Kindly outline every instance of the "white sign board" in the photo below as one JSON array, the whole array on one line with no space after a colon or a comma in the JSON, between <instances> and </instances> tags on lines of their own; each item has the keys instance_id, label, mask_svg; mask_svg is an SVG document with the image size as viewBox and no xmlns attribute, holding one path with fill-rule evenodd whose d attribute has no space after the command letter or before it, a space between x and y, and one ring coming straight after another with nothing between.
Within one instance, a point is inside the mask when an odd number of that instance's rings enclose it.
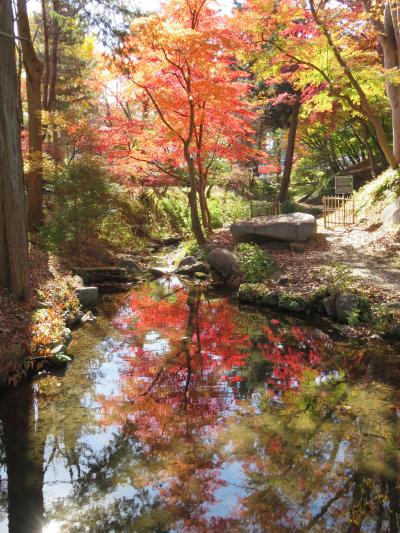
<instances>
[{"instance_id":1,"label":"white sign board","mask_svg":"<svg viewBox=\"0 0 400 533\"><path fill-rule=\"evenodd\" d=\"M353 176L351 175L347 175L345 176L336 176L335 179L335 194L338 195L351 194L353 191Z\"/></svg>"}]
</instances>

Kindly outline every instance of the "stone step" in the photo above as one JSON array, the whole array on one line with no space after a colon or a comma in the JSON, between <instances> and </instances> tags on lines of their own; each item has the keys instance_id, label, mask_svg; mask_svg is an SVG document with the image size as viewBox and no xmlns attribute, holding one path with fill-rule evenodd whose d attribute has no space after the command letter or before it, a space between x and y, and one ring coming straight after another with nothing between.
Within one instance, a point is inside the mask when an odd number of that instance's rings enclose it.
<instances>
[{"instance_id":1,"label":"stone step","mask_svg":"<svg viewBox=\"0 0 400 533\"><path fill-rule=\"evenodd\" d=\"M105 282L126 282L130 279L126 268L118 267L90 267L86 268L73 268L74 273L82 278L85 284L93 284Z\"/></svg>"}]
</instances>

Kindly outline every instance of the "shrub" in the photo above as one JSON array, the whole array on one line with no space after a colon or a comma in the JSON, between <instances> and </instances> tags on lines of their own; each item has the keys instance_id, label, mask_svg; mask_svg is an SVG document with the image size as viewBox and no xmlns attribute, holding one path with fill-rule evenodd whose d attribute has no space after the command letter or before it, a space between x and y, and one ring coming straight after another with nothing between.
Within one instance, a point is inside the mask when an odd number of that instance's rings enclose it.
<instances>
[{"instance_id":1,"label":"shrub","mask_svg":"<svg viewBox=\"0 0 400 533\"><path fill-rule=\"evenodd\" d=\"M337 295L346 291L351 288L354 284L355 279L351 268L343 264L336 262L330 262L327 266L323 267L322 271L323 277L327 285L328 290L331 295Z\"/></svg>"},{"instance_id":2,"label":"shrub","mask_svg":"<svg viewBox=\"0 0 400 533\"><path fill-rule=\"evenodd\" d=\"M244 280L249 283L256 283L261 281L270 276L275 269L275 266L271 258L258 245L249 243L242 243L236 246L235 252L238 258L241 270L244 275Z\"/></svg>"},{"instance_id":3,"label":"shrub","mask_svg":"<svg viewBox=\"0 0 400 533\"><path fill-rule=\"evenodd\" d=\"M237 221L249 218L250 216L250 202L234 192L223 191L220 189L216 189L213 194L213 196L209 199L208 204L211 215L213 229L221 228Z\"/></svg>"},{"instance_id":4,"label":"shrub","mask_svg":"<svg viewBox=\"0 0 400 533\"><path fill-rule=\"evenodd\" d=\"M181 246L181 249L183 253L183 256L193 256L197 258L199 260L205 260L207 253L204 247L200 246L196 241L195 239L191 239L184 241Z\"/></svg>"},{"instance_id":5,"label":"shrub","mask_svg":"<svg viewBox=\"0 0 400 533\"><path fill-rule=\"evenodd\" d=\"M50 222L43 232L48 241L56 246L64 241L72 241L77 251L91 235L97 234L101 221L108 215L112 214L112 185L106 176L105 171L97 159L90 157L82 157L82 158L56 169L51 177L51 184L53 195L53 200L50 212Z\"/></svg>"},{"instance_id":6,"label":"shrub","mask_svg":"<svg viewBox=\"0 0 400 533\"><path fill-rule=\"evenodd\" d=\"M351 326L356 326L362 322L366 322L373 317L370 303L368 299L359 295L357 304L353 311L349 312L347 315L347 324Z\"/></svg>"}]
</instances>

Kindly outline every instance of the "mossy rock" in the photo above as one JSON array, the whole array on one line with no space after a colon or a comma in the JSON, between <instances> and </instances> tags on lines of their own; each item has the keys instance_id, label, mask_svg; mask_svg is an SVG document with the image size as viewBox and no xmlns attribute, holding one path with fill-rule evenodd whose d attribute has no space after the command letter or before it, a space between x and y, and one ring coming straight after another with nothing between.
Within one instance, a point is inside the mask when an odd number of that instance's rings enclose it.
<instances>
[{"instance_id":1,"label":"mossy rock","mask_svg":"<svg viewBox=\"0 0 400 533\"><path fill-rule=\"evenodd\" d=\"M280 295L279 291L273 291L271 292L266 293L261 297L261 301L262 305L269 307L279 307Z\"/></svg>"},{"instance_id":2,"label":"mossy rock","mask_svg":"<svg viewBox=\"0 0 400 533\"><path fill-rule=\"evenodd\" d=\"M400 340L400 323L396 323L398 324L391 324L385 333L385 337L390 338L388 339Z\"/></svg>"},{"instance_id":3,"label":"mossy rock","mask_svg":"<svg viewBox=\"0 0 400 533\"><path fill-rule=\"evenodd\" d=\"M260 303L263 296L266 291L266 289L263 285L259 284L244 283L239 286L238 294L238 298L241 302L253 304Z\"/></svg>"},{"instance_id":4,"label":"mossy rock","mask_svg":"<svg viewBox=\"0 0 400 533\"><path fill-rule=\"evenodd\" d=\"M289 311L298 312L304 312L307 308L307 303L305 299L297 295L282 292L279 295L279 308Z\"/></svg>"}]
</instances>

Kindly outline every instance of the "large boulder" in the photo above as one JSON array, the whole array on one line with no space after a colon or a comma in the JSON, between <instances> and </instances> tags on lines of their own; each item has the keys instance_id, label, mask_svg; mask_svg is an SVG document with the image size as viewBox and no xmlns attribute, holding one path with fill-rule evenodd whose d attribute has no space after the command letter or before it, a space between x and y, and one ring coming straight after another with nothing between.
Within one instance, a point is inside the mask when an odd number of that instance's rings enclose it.
<instances>
[{"instance_id":1,"label":"large boulder","mask_svg":"<svg viewBox=\"0 0 400 533\"><path fill-rule=\"evenodd\" d=\"M336 312L337 320L343 323L347 323L349 318L351 314L358 311L360 307L360 299L358 295L353 293L342 293L337 296L336 301Z\"/></svg>"},{"instance_id":2,"label":"large boulder","mask_svg":"<svg viewBox=\"0 0 400 533\"><path fill-rule=\"evenodd\" d=\"M398 198L392 203L383 211L382 216L382 220L384 224L391 225L400 225L400 198Z\"/></svg>"},{"instance_id":3,"label":"large boulder","mask_svg":"<svg viewBox=\"0 0 400 533\"><path fill-rule=\"evenodd\" d=\"M172 273L170 268L169 267L155 266L151 266L148 268L148 272L155 278L159 278L164 276L169 275Z\"/></svg>"},{"instance_id":4,"label":"large boulder","mask_svg":"<svg viewBox=\"0 0 400 533\"><path fill-rule=\"evenodd\" d=\"M138 275L143 274L143 272L139 265L138 265L136 261L130 258L123 258L119 263L119 267L126 270L129 274Z\"/></svg>"},{"instance_id":5,"label":"large boulder","mask_svg":"<svg viewBox=\"0 0 400 533\"><path fill-rule=\"evenodd\" d=\"M256 217L250 220L236 223L231 225L231 232L236 242L250 242L261 243L267 241L273 241L298 242L305 241L315 234L317 230L316 218L312 215L303 213L292 213L260 217Z\"/></svg>"},{"instance_id":6,"label":"large boulder","mask_svg":"<svg viewBox=\"0 0 400 533\"><path fill-rule=\"evenodd\" d=\"M209 266L205 263L198 261L194 262L196 263L190 264L186 264L182 266L179 267L176 271L177 274L185 275L189 276L193 276L197 273L202 273L207 274L209 271Z\"/></svg>"},{"instance_id":7,"label":"large boulder","mask_svg":"<svg viewBox=\"0 0 400 533\"><path fill-rule=\"evenodd\" d=\"M197 263L197 259L195 257L191 256L186 256L180 261L178 265L178 269L182 267L190 266L195 264Z\"/></svg>"},{"instance_id":8,"label":"large boulder","mask_svg":"<svg viewBox=\"0 0 400 533\"><path fill-rule=\"evenodd\" d=\"M387 337L392 338L398 340L400 340L400 322L399 324L395 324L391 325L387 332L385 334Z\"/></svg>"},{"instance_id":9,"label":"large boulder","mask_svg":"<svg viewBox=\"0 0 400 533\"><path fill-rule=\"evenodd\" d=\"M80 303L84 307L92 308L97 305L98 297L99 293L98 288L99 287L94 286L90 287L82 287L77 289L76 292L77 297Z\"/></svg>"},{"instance_id":10,"label":"large boulder","mask_svg":"<svg viewBox=\"0 0 400 533\"><path fill-rule=\"evenodd\" d=\"M219 274L225 279L235 277L240 275L240 268L238 260L236 256L230 251L226 249L222 248L215 248L209 252L206 259L209 265Z\"/></svg>"},{"instance_id":11,"label":"large boulder","mask_svg":"<svg viewBox=\"0 0 400 533\"><path fill-rule=\"evenodd\" d=\"M77 288L81 288L84 287L84 281L81 276L75 275L74 274L73 279L74 283Z\"/></svg>"},{"instance_id":12,"label":"large boulder","mask_svg":"<svg viewBox=\"0 0 400 533\"><path fill-rule=\"evenodd\" d=\"M335 318L336 316L336 297L334 296L330 296L326 297L322 300L323 308L327 316L331 318Z\"/></svg>"}]
</instances>

